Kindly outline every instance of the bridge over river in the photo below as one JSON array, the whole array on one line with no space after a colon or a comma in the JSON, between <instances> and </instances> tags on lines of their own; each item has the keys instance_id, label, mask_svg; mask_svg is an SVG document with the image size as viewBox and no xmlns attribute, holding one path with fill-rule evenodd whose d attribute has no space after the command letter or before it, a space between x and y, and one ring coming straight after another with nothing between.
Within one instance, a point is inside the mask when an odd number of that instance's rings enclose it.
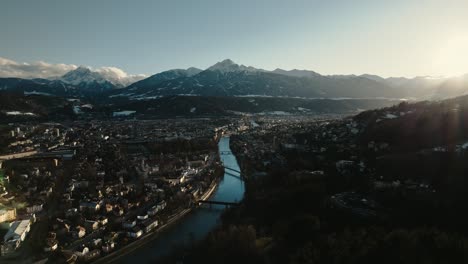
<instances>
[{"instance_id":1,"label":"bridge over river","mask_svg":"<svg viewBox=\"0 0 468 264\"><path fill-rule=\"evenodd\" d=\"M152 240L116 259L109 260L112 263L146 263L149 261L155 262L157 258L169 254L175 245L191 242L194 239L198 240L203 238L220 223L220 217L226 206L236 206L243 198L245 189L240 170L235 156L233 155L229 146L229 137L222 137L218 144L219 151L221 160L225 169L224 177L220 181L216 190L210 198L202 202L211 206L201 206L196 208L188 215L163 231L158 234L157 238Z\"/></svg>"},{"instance_id":2,"label":"bridge over river","mask_svg":"<svg viewBox=\"0 0 468 264\"><path fill-rule=\"evenodd\" d=\"M226 207L226 208L234 206L238 206L240 203L236 201L237 202L225 201L220 201L209 199L207 200L198 200L199 205L200 204L208 204L211 209L212 205L222 205ZM225 166L223 166L225 172L224 177L233 177L238 179L241 181L245 180L240 171L240 170L232 168ZM227 152L231 154L221 154L224 155L232 155L232 152ZM222 153L226 153L226 150L225 152Z\"/></svg>"}]
</instances>

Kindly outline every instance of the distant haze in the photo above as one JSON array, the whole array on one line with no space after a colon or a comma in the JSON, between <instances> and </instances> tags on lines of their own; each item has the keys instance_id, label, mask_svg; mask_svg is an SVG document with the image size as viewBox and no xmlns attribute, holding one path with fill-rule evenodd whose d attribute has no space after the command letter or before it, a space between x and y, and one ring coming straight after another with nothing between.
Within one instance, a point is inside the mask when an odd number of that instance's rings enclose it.
<instances>
[{"instance_id":1,"label":"distant haze","mask_svg":"<svg viewBox=\"0 0 468 264\"><path fill-rule=\"evenodd\" d=\"M149 75L169 69L195 67L204 69L228 57L245 65L270 70L278 69L307 69L323 74L375 74L386 77L393 76L450 76L468 73L468 0L414 0L376 1L369 0L349 1L275 0L265 1L244 0L234 1L212 0L188 1L156 1L152 0L130 1L121 0L39 1L16 0L2 2L0 10L0 75L25 74L17 77L26 77L48 75L60 75L80 65L89 66L117 77L134 76L138 74Z\"/></svg>"}]
</instances>

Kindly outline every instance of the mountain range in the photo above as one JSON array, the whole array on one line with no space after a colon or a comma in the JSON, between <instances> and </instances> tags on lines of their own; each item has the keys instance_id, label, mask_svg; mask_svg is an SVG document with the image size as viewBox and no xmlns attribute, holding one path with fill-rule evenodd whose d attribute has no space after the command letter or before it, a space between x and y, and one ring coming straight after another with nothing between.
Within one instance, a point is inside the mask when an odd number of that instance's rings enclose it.
<instances>
[{"instance_id":1,"label":"mountain range","mask_svg":"<svg viewBox=\"0 0 468 264\"><path fill-rule=\"evenodd\" d=\"M425 99L442 99L462 95L468 93L468 74L463 76L447 78L416 77L412 78L385 78L375 75L366 74L360 75L322 75L314 71L302 70L289 70L277 69L270 71L237 64L228 59L217 63L204 70L191 67L187 69L174 69L155 74L147 78L122 79L112 78L100 72L84 67L79 67L59 77L42 79L0 78L0 90L6 90L19 91L28 94L32 93L71 97L97 97L110 99L121 98L127 98L131 100L142 100L174 95L210 96L251 96L274 97L327 98L407 98L420 100Z\"/></svg>"}]
</instances>

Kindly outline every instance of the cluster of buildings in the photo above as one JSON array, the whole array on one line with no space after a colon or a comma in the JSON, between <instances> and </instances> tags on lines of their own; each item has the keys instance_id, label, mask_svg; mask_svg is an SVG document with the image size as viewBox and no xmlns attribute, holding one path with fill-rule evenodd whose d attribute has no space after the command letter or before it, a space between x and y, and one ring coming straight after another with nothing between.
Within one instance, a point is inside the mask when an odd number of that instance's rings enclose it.
<instances>
[{"instance_id":1,"label":"cluster of buildings","mask_svg":"<svg viewBox=\"0 0 468 264\"><path fill-rule=\"evenodd\" d=\"M8 163L13 164L19 170L9 172L2 180L0 184L2 191L0 194L0 204L2 208L0 211L0 226L6 232L3 237L3 241L0 242L1 254L3 256L13 253L24 242L32 224L45 215L46 215L45 208L46 204L52 197L56 181L56 177L47 166L42 167L36 162L30 161L30 163L24 160L12 160Z\"/></svg>"},{"instance_id":2,"label":"cluster of buildings","mask_svg":"<svg viewBox=\"0 0 468 264\"><path fill-rule=\"evenodd\" d=\"M220 165L216 141L223 127L229 124L230 120L191 119L148 121L80 121L63 126L55 124L21 125L14 131L25 131L21 134L15 134L10 154L34 150L33 154L2 159L2 172L5 176L1 186L0 202L11 208L0 210L0 223L4 222L5 237L2 243L2 255L14 256L16 252L34 251L20 246L29 239L42 242L29 246L38 248L43 252L38 256L30 256L34 259L45 258L59 252L67 252L67 259L89 261L110 253L127 245L162 226L180 212L198 204L198 200L212 187L218 175ZM42 227L29 238L28 231L36 225Z\"/></svg>"},{"instance_id":3,"label":"cluster of buildings","mask_svg":"<svg viewBox=\"0 0 468 264\"><path fill-rule=\"evenodd\" d=\"M328 191L328 199L325 205L334 210L345 212L361 217L372 218L378 217L382 210L378 201L391 197L395 201L402 197L406 199L432 201L436 195L434 188L426 181L415 178L409 179L398 179L398 174L391 177L386 177L378 173L377 165L387 161L375 157L383 157L393 151L390 143L382 141L370 141L363 144L361 135L369 124L361 122L355 118L340 118L301 116L280 117L262 116L253 116L246 119L243 123L243 129L233 136L231 142L233 151L235 151L243 171L252 179L257 179L281 170L285 173L291 172L285 181L294 181L299 182L304 179L313 180L318 191ZM411 113L386 111L382 113L381 117L373 121L378 123L384 120L392 120Z\"/></svg>"},{"instance_id":4,"label":"cluster of buildings","mask_svg":"<svg viewBox=\"0 0 468 264\"><path fill-rule=\"evenodd\" d=\"M54 123L49 123L45 124L30 125L20 124L12 124L10 127L9 133L5 133L1 135L3 143L8 145L3 146L2 153L0 153L0 160L6 160L14 158L20 158L25 156L32 155L40 151L51 150L60 146L63 145L66 134L65 133L65 129L62 125Z\"/></svg>"}]
</instances>

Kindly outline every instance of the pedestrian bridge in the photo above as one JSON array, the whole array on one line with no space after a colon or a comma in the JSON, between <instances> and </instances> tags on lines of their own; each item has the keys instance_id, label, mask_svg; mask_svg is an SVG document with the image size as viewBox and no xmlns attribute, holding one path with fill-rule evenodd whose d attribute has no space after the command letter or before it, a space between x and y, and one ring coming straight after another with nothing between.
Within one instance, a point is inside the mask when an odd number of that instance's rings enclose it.
<instances>
[{"instance_id":1,"label":"pedestrian bridge","mask_svg":"<svg viewBox=\"0 0 468 264\"><path fill-rule=\"evenodd\" d=\"M210 205L210 208L213 205L224 205L226 208L235 206L239 206L240 204L241 203L233 202L216 201L210 200L199 200L198 203L201 204L206 204Z\"/></svg>"},{"instance_id":2,"label":"pedestrian bridge","mask_svg":"<svg viewBox=\"0 0 468 264\"><path fill-rule=\"evenodd\" d=\"M212 205L223 205L227 208L237 206L241 205L240 204L239 202L228 202L224 201L208 200L198 200L198 205L204 204L208 204L211 209ZM230 175L228 176L234 177L242 181L244 180L240 171L233 168L227 167L224 166L225 171L225 175Z\"/></svg>"},{"instance_id":3,"label":"pedestrian bridge","mask_svg":"<svg viewBox=\"0 0 468 264\"><path fill-rule=\"evenodd\" d=\"M230 175L228 176L234 177L242 181L244 181L244 178L241 172L238 170L228 167L225 167L224 165L225 173L225 175Z\"/></svg>"},{"instance_id":4,"label":"pedestrian bridge","mask_svg":"<svg viewBox=\"0 0 468 264\"><path fill-rule=\"evenodd\" d=\"M228 167L225 167L224 165L225 170L228 170L232 172L237 172L235 173L241 174L241 171Z\"/></svg>"}]
</instances>

